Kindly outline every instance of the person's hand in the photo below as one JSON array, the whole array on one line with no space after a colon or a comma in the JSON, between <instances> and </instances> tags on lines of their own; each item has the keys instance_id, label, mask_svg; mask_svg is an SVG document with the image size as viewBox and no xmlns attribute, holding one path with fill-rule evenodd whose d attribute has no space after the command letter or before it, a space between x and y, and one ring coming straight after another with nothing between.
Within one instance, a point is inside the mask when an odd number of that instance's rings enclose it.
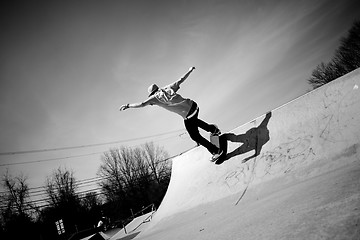
<instances>
[{"instance_id":1,"label":"person's hand","mask_svg":"<svg viewBox=\"0 0 360 240\"><path fill-rule=\"evenodd\" d=\"M191 67L189 70L189 72L193 72L191 71L195 70L195 67Z\"/></svg>"},{"instance_id":2,"label":"person's hand","mask_svg":"<svg viewBox=\"0 0 360 240\"><path fill-rule=\"evenodd\" d=\"M129 108L129 104L124 104L126 105L122 105L119 109L119 111L123 111Z\"/></svg>"}]
</instances>

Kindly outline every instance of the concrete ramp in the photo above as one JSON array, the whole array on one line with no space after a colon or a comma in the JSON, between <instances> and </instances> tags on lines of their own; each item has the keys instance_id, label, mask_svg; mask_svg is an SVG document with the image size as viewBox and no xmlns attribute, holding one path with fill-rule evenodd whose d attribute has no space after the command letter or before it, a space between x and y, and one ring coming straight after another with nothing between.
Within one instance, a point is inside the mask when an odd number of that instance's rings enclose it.
<instances>
[{"instance_id":1,"label":"concrete ramp","mask_svg":"<svg viewBox=\"0 0 360 240\"><path fill-rule=\"evenodd\" d=\"M80 240L107 240L111 238L104 233L102 232L98 232L94 234L85 238L84 238Z\"/></svg>"},{"instance_id":2,"label":"concrete ramp","mask_svg":"<svg viewBox=\"0 0 360 240\"><path fill-rule=\"evenodd\" d=\"M144 226L150 222L152 217L155 212L156 211L152 211L148 213L147 213L135 218L122 229L111 237L110 240L130 239L132 239L131 236L135 236L140 233Z\"/></svg>"},{"instance_id":3,"label":"concrete ramp","mask_svg":"<svg viewBox=\"0 0 360 240\"><path fill-rule=\"evenodd\" d=\"M236 201L232 202L236 206L248 189L254 188L261 183L265 183L271 180L286 176L286 181L308 179L319 175L355 161L360 162L360 70L358 69L330 83L288 103L224 135L224 137L228 144L228 151L226 159L222 163L216 164L210 162L211 155L202 147L198 147L177 157L173 161L171 180L166 194L159 208L153 218L149 229L164 219L171 222L171 216L215 201L236 194Z\"/></svg>"}]
</instances>

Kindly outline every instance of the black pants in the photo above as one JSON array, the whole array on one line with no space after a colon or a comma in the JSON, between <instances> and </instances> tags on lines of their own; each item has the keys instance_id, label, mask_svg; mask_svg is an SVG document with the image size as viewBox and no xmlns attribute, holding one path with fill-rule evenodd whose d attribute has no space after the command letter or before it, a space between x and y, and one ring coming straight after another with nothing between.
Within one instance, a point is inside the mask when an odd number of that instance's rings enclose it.
<instances>
[{"instance_id":1,"label":"black pants","mask_svg":"<svg viewBox=\"0 0 360 240\"><path fill-rule=\"evenodd\" d=\"M212 154L213 154L217 153L219 149L214 145L206 139L200 135L199 131L199 127L208 132L215 132L217 128L216 127L215 125L207 123L198 118L199 111L197 111L197 113L193 116L191 118L187 119L184 120L185 127L191 138L193 140L199 144L203 146ZM188 115L191 115L197 108L197 104L194 102L192 107Z\"/></svg>"}]
</instances>

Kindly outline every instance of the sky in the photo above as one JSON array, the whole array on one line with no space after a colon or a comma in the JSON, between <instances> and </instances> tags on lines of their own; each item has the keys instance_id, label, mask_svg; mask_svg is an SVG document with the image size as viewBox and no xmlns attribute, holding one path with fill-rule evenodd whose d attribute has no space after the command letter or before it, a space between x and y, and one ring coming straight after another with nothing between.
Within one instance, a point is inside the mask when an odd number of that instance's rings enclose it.
<instances>
[{"instance_id":1,"label":"sky","mask_svg":"<svg viewBox=\"0 0 360 240\"><path fill-rule=\"evenodd\" d=\"M355 0L296 0L183 1L145 1L141 0L100 1L9 1L1 7L0 70L0 171L1 177L7 172L13 176L25 175L31 188L43 186L47 177L59 167L74 171L77 180L95 178L100 165L102 152L121 146L133 147L150 142L162 147L172 156L180 153L196 145L185 132L182 118L155 106L118 112L118 108L123 104L144 101L147 97L147 87L153 83L164 86L177 80L192 66L197 68L182 85L178 93L196 101L200 107L200 118L207 122L217 124L223 132L233 129L311 90L307 80L318 64L329 61L354 21L360 17L360 4Z\"/></svg>"}]
</instances>

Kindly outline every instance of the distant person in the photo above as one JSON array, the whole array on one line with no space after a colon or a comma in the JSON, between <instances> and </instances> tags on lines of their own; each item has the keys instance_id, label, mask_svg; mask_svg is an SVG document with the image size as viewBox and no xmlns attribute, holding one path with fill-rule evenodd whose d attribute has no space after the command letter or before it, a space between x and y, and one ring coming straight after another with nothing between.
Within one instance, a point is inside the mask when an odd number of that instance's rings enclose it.
<instances>
[{"instance_id":1,"label":"distant person","mask_svg":"<svg viewBox=\"0 0 360 240\"><path fill-rule=\"evenodd\" d=\"M101 218L98 223L97 228L101 230L102 231L104 231L104 218Z\"/></svg>"},{"instance_id":2,"label":"distant person","mask_svg":"<svg viewBox=\"0 0 360 240\"><path fill-rule=\"evenodd\" d=\"M198 118L199 108L196 102L188 98L184 98L176 92L179 90L180 86L188 77L195 67L191 67L187 73L177 81L173 83L162 88L159 88L156 84L152 84L148 89L149 94L148 99L143 102L123 105L119 108L120 112L129 108L139 108L144 107L150 105L156 105L160 107L164 108L169 111L176 113L181 116L184 120L184 124L187 131L192 139L197 143L203 146L213 155L211 161L216 161L220 156L222 152L221 150L199 134L199 127L210 133L218 135L220 134L220 130L218 129L216 125L207 123Z\"/></svg>"}]
</instances>

